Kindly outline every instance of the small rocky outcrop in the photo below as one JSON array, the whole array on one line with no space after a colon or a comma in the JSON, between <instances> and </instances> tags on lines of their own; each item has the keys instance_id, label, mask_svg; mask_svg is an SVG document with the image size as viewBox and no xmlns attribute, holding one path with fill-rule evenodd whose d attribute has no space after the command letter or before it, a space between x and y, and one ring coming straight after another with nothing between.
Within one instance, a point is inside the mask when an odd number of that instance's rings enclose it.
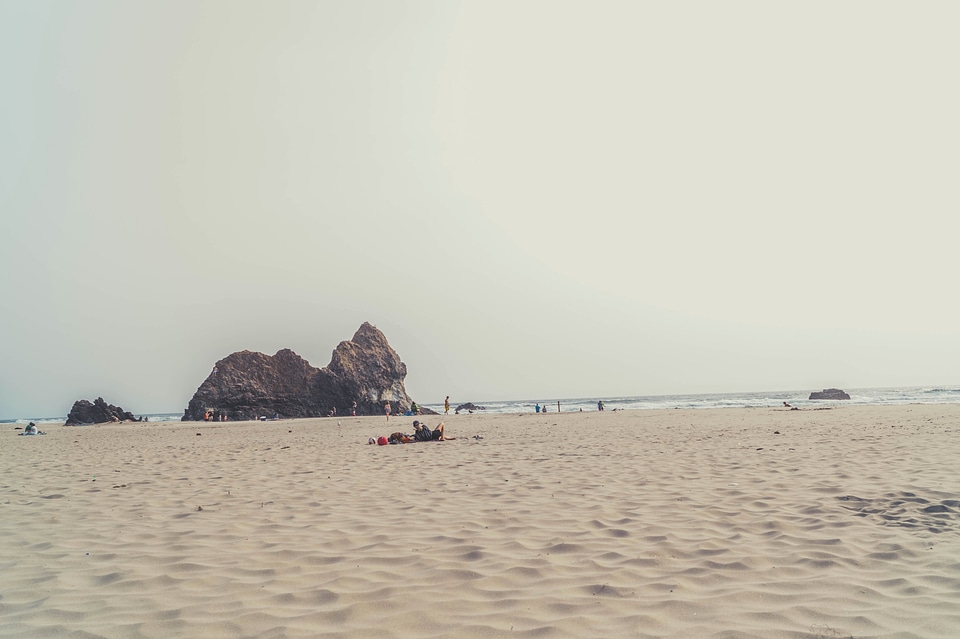
<instances>
[{"instance_id":1,"label":"small rocky outcrop","mask_svg":"<svg viewBox=\"0 0 960 639\"><path fill-rule=\"evenodd\" d=\"M390 346L382 332L365 321L350 340L341 342L333 352L329 366L317 369L291 350L284 349L271 356L261 353L246 351L234 353L217 362L209 376L199 387L184 412L183 420L247 420L251 419L338 416L351 415L355 409L357 415L384 415L384 403L390 403L392 415L408 411L412 401L405 391L406 366Z\"/></svg>"},{"instance_id":2,"label":"small rocky outcrop","mask_svg":"<svg viewBox=\"0 0 960 639\"><path fill-rule=\"evenodd\" d=\"M120 407L108 404L99 396L93 403L87 400L79 400L75 402L66 419L65 426L74 426L95 424L100 423L130 421L140 421L132 413L125 411Z\"/></svg>"},{"instance_id":3,"label":"small rocky outcrop","mask_svg":"<svg viewBox=\"0 0 960 639\"><path fill-rule=\"evenodd\" d=\"M475 411L481 411L485 410L485 407L476 405L470 402L468 402L455 407L455 414L459 414L463 410L467 411L471 413Z\"/></svg>"},{"instance_id":4,"label":"small rocky outcrop","mask_svg":"<svg viewBox=\"0 0 960 639\"><path fill-rule=\"evenodd\" d=\"M810 400L849 400L850 396L844 390L833 388L812 392L809 397Z\"/></svg>"}]
</instances>

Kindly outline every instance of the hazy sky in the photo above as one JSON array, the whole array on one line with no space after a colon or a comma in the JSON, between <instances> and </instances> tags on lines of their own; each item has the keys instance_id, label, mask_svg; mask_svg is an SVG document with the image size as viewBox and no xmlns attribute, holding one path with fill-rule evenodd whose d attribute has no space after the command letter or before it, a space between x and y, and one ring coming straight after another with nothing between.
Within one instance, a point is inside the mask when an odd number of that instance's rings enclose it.
<instances>
[{"instance_id":1,"label":"hazy sky","mask_svg":"<svg viewBox=\"0 0 960 639\"><path fill-rule=\"evenodd\" d=\"M408 366L407 391L419 402L463 401L960 383L960 40L957 2L400 2L0 0L0 417L64 416L75 400L99 396L136 413L182 410L215 361L235 351L292 349L320 368L364 320L380 328Z\"/></svg>"}]
</instances>

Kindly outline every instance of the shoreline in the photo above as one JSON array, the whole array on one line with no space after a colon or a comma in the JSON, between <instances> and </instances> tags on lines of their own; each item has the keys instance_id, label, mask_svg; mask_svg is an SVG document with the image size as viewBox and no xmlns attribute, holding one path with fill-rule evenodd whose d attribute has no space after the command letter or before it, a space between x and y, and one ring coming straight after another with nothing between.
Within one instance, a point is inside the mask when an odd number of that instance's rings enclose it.
<instances>
[{"instance_id":1,"label":"shoreline","mask_svg":"<svg viewBox=\"0 0 960 639\"><path fill-rule=\"evenodd\" d=\"M960 404L916 404L801 410L744 408L425 416L428 426L442 420L456 441L369 447L366 438L412 428L412 418L340 417L266 422L153 422L52 429L43 437L19 437L7 430L0 454L4 585L0 634L14 638L76 633L107 637L266 636L278 637L601 636L789 638L843 636L954 637L960 625L960 481L953 466L960 451Z\"/></svg>"},{"instance_id":2,"label":"shoreline","mask_svg":"<svg viewBox=\"0 0 960 639\"><path fill-rule=\"evenodd\" d=\"M692 411L757 410L806 412L876 407L881 408L919 406L960 406L960 401L952 402L857 403L844 400L810 400L809 404L787 407L775 405L732 405L701 407L689 407L677 406L666 408L606 408L602 413ZM151 421L104 422L91 424L73 425L67 428L80 428L125 425L196 424L216 425L243 424L271 424L304 421L316 421L321 422L368 419L383 421L383 415L343 415L316 417L282 417L278 419L254 420L237 420L221 422L199 420L153 419L157 416L174 414L145 414ZM536 413L533 409L509 412L484 410L469 412L445 414L441 411L419 415L391 415L391 421L423 419L482 416L526 416L538 418L560 415L581 415L602 412L595 410L555 410ZM38 418L0 419L0 425L16 427L25 425L31 421L48 426L65 426L65 418ZM423 407L433 409L431 405L424 404Z\"/></svg>"},{"instance_id":3,"label":"shoreline","mask_svg":"<svg viewBox=\"0 0 960 639\"><path fill-rule=\"evenodd\" d=\"M530 400L526 399L477 401L472 403L487 407L483 412L490 414L511 414L533 412L537 402L555 410L556 402L560 401L564 412L595 411L597 401L602 400L609 411L620 410L691 409L705 409L727 407L777 408L785 401L801 408L818 406L941 404L960 404L960 386L948 384L904 387L855 388L847 389L852 395L851 400L808 400L809 390L766 391L748 391L729 393L619 396ZM18 418L0 419L0 424L25 424L31 421L48 424L65 421L65 417ZM179 421L185 411L181 410L167 412L134 413L161 421ZM419 403L423 406L439 414L443 412L443 403Z\"/></svg>"}]
</instances>

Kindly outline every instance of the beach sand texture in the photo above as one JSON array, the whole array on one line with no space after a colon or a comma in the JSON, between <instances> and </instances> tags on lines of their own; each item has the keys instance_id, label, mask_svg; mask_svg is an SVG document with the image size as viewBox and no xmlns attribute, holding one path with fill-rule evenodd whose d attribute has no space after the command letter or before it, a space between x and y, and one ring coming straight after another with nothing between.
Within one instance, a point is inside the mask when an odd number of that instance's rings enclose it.
<instances>
[{"instance_id":1,"label":"beach sand texture","mask_svg":"<svg viewBox=\"0 0 960 639\"><path fill-rule=\"evenodd\" d=\"M412 430L412 419L348 418L239 423L128 424L73 428L46 426L47 436L18 437L12 428L0 433L0 634L7 639L34 637L463 637L950 638L960 638L960 405L846 406L829 410L734 409L448 416L445 424L457 441L380 447L366 445L367 437Z\"/></svg>"}]
</instances>

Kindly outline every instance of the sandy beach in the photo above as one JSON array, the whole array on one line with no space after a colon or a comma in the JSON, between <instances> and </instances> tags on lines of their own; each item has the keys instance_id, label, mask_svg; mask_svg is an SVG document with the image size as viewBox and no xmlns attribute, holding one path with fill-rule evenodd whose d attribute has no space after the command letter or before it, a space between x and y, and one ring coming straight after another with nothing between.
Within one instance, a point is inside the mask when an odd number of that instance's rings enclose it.
<instances>
[{"instance_id":1,"label":"sandy beach","mask_svg":"<svg viewBox=\"0 0 960 639\"><path fill-rule=\"evenodd\" d=\"M368 437L412 430L412 419L353 418L237 423L124 424L73 428L43 425L47 436L19 437L12 427L0 433L0 631L4 638L51 637L165 638L172 637L461 637L956 638L960 626L960 405L843 406L832 410L734 409L448 416L445 428L457 441L379 447L366 445Z\"/></svg>"}]
</instances>

